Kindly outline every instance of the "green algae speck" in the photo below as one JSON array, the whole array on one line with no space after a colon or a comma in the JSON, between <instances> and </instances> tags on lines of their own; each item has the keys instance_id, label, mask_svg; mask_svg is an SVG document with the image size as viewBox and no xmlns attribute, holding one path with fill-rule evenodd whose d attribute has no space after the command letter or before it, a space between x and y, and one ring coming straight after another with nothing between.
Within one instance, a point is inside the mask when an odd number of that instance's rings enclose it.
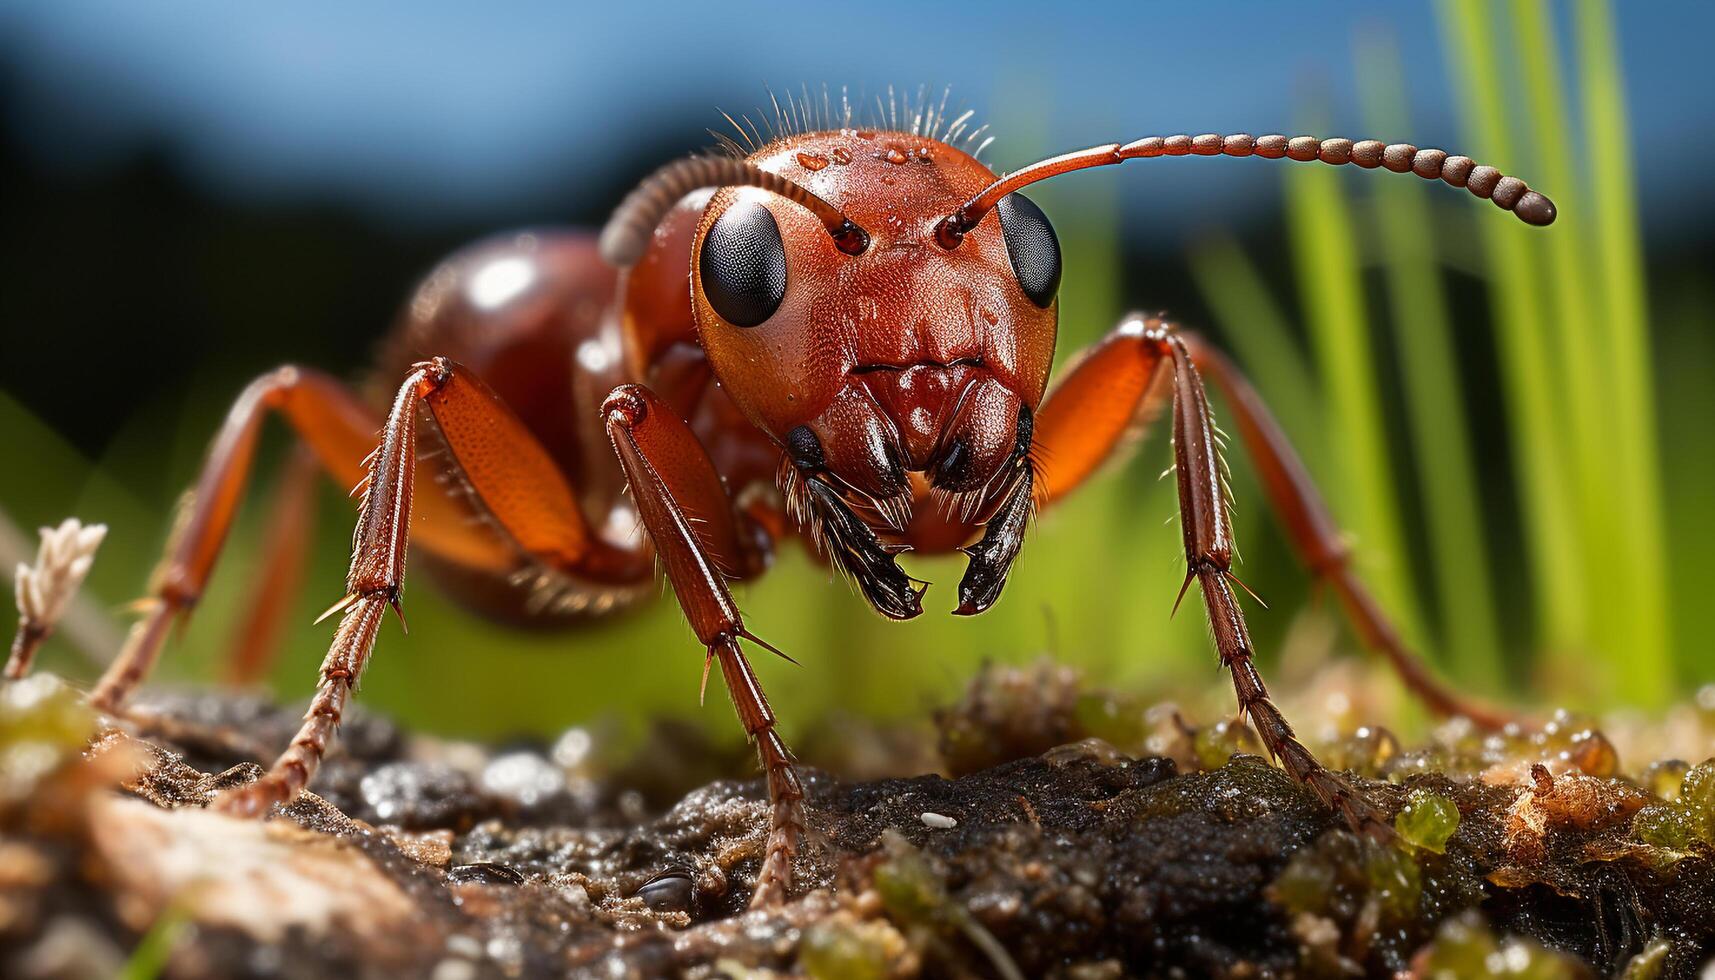
<instances>
[{"instance_id":1,"label":"green algae speck","mask_svg":"<svg viewBox=\"0 0 1715 980\"><path fill-rule=\"evenodd\" d=\"M1446 843L1456 831L1460 822L1460 814L1456 805L1445 797L1423 790L1414 790L1395 818L1395 828L1402 839L1413 846L1438 853L1444 853Z\"/></svg>"}]
</instances>

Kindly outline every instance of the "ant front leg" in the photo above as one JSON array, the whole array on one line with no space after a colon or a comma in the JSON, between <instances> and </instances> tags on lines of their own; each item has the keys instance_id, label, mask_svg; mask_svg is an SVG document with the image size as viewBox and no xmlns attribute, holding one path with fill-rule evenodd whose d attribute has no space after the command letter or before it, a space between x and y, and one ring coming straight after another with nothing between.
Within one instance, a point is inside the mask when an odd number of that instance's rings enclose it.
<instances>
[{"instance_id":1,"label":"ant front leg","mask_svg":"<svg viewBox=\"0 0 1715 980\"><path fill-rule=\"evenodd\" d=\"M1355 829L1386 833L1378 812L1346 780L1323 767L1299 741L1271 699L1254 662L1252 640L1232 587L1233 542L1223 464L1206 394L1186 341L1161 320L1133 315L1086 354L1071 369L1037 415L1032 459L1037 472L1037 501L1042 508L1079 486L1126 441L1126 435L1170 399L1173 406L1173 439L1187 569L1186 588L1195 578L1202 594L1221 661L1231 673L1240 709L1248 716L1271 754L1327 805L1339 811Z\"/></svg>"},{"instance_id":2,"label":"ant front leg","mask_svg":"<svg viewBox=\"0 0 1715 980\"><path fill-rule=\"evenodd\" d=\"M1248 716L1268 750L1288 772L1308 786L1324 804L1342 814L1353 829L1384 836L1388 829L1380 813L1345 779L1322 766L1294 734L1288 722L1272 702L1253 660L1254 647L1232 586L1231 564L1234 550L1226 476L1213 419L1204 388L1184 341L1158 321L1147 329L1144 337L1171 361L1173 402L1173 440L1182 532L1187 560L1186 588L1193 578L1198 582L1222 664L1229 669L1241 711Z\"/></svg>"},{"instance_id":3,"label":"ant front leg","mask_svg":"<svg viewBox=\"0 0 1715 980\"><path fill-rule=\"evenodd\" d=\"M311 489L303 475L312 464L348 490L366 477L363 459L374 448L379 419L347 388L328 374L288 365L256 378L235 401L209 450L198 479L182 505L165 552L150 581L149 596L140 603L142 615L90 696L97 710L124 715L129 697L154 667L171 627L188 615L208 584L248 484L262 424L270 414L279 415L290 427L310 458L293 455L274 520L276 526L266 558L272 583L294 579L293 566L300 561L309 515L305 507ZM458 505L440 493L424 501L425 544L434 551L467 564L504 570L516 559L515 548L472 526ZM251 624L277 616L287 590L266 590L255 597L267 605L254 611ZM245 666L229 668L257 672L271 654L265 639L240 656Z\"/></svg>"},{"instance_id":4,"label":"ant front leg","mask_svg":"<svg viewBox=\"0 0 1715 980\"><path fill-rule=\"evenodd\" d=\"M1497 731L1516 720L1505 712L1480 704L1449 689L1433 676L1421 658L1411 651L1375 598L1361 583L1352 567L1351 553L1314 484L1283 431L1249 381L1221 351L1193 332L1178 333L1198 368L1209 375L1235 414L1239 435L1262 480L1268 500L1294 548L1314 578L1328 582L1364 643L1387 659L1406 687L1439 716L1467 718L1484 730Z\"/></svg>"},{"instance_id":5,"label":"ant front leg","mask_svg":"<svg viewBox=\"0 0 1715 980\"><path fill-rule=\"evenodd\" d=\"M602 408L607 429L643 522L686 617L705 649L704 684L712 661L718 659L731 699L748 736L755 742L769 791L770 821L763 859L750 905L754 908L779 903L790 889L793 859L805 827L804 790L791 754L775 727L777 722L760 683L738 643L741 637L775 651L746 630L739 610L725 582L746 568L746 553L730 496L697 436L666 402L643 386L628 383L610 394Z\"/></svg>"},{"instance_id":6,"label":"ant front leg","mask_svg":"<svg viewBox=\"0 0 1715 980\"><path fill-rule=\"evenodd\" d=\"M1514 720L1508 714L1458 694L1439 681L1409 647L1351 567L1350 552L1327 507L1283 431L1241 372L1215 347L1193 332L1177 330L1159 320L1132 315L1074 365L1037 417L1038 506L1044 507L1081 485L1125 440L1125 435L1173 394L1158 368L1171 353L1149 338L1152 331L1164 330L1183 342L1197 368L1210 374L1236 416L1239 435L1258 472L1270 507L1304 566L1316 579L1328 581L1365 646L1382 654L1409 690L1438 716L1467 718L1485 730L1499 730Z\"/></svg>"},{"instance_id":7,"label":"ant front leg","mask_svg":"<svg viewBox=\"0 0 1715 980\"><path fill-rule=\"evenodd\" d=\"M343 613L321 671L321 679L297 736L268 772L255 782L226 792L215 805L230 812L257 816L273 804L290 802L308 785L339 725L347 702L357 687L389 607L399 613L417 486L417 415L424 406L446 445L447 459L488 521L477 532L488 547L501 549L514 568L521 557L553 569L617 576L645 574L647 556L601 543L587 525L571 489L549 455L507 406L470 371L442 357L416 364L399 389L383 428L381 443L369 456L345 597L327 611ZM447 502L433 487L423 500Z\"/></svg>"}]
</instances>

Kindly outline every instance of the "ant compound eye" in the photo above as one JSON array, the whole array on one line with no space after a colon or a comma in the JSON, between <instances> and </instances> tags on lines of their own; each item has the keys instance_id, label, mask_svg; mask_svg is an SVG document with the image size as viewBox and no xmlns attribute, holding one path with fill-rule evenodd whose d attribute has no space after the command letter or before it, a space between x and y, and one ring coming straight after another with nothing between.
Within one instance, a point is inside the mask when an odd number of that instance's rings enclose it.
<instances>
[{"instance_id":1,"label":"ant compound eye","mask_svg":"<svg viewBox=\"0 0 1715 980\"><path fill-rule=\"evenodd\" d=\"M1001 199L996 208L1014 273L1022 289L1035 305L1046 308L1054 301L1062 276L1061 253L1057 237L1044 212L1029 199L1018 193L1012 193Z\"/></svg>"},{"instance_id":2,"label":"ant compound eye","mask_svg":"<svg viewBox=\"0 0 1715 980\"><path fill-rule=\"evenodd\" d=\"M786 287L786 257L779 228L771 212L761 204L753 201L742 201L725 210L706 234L699 259L702 289L714 311L727 321L739 327L754 327L766 321L780 306Z\"/></svg>"}]
</instances>

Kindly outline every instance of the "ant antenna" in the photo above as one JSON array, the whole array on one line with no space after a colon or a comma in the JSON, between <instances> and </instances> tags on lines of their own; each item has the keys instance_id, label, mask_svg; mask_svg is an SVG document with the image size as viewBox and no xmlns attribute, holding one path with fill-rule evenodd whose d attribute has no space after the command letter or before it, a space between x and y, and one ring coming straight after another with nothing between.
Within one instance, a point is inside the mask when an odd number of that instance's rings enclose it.
<instances>
[{"instance_id":1,"label":"ant antenna","mask_svg":"<svg viewBox=\"0 0 1715 980\"><path fill-rule=\"evenodd\" d=\"M869 235L834 206L802 186L744 160L727 157L694 156L666 164L639 184L618 206L601 233L599 245L602 256L609 264L622 268L633 266L641 259L658 224L678 201L695 190L733 186L753 186L775 193L809 209L822 221L839 250L850 255L862 254L869 245Z\"/></svg>"},{"instance_id":2,"label":"ant antenna","mask_svg":"<svg viewBox=\"0 0 1715 980\"><path fill-rule=\"evenodd\" d=\"M1551 200L1518 178L1502 174L1498 169L1437 149L1421 149L1409 144L1384 144L1377 140L1321 139L1309 136L1204 134L1150 137L1124 144L1113 143L1059 155L1031 164L997 180L936 225L936 239L944 248L953 249L1003 197L1031 183L1076 170L1118 164L1133 159L1166 156L1257 156L1267 159L1316 160L1333 165L1354 164L1365 169L1383 168L1396 173L1412 172L1425 179L1439 178L1453 187L1463 187L1532 225L1549 225L1557 211Z\"/></svg>"}]
</instances>

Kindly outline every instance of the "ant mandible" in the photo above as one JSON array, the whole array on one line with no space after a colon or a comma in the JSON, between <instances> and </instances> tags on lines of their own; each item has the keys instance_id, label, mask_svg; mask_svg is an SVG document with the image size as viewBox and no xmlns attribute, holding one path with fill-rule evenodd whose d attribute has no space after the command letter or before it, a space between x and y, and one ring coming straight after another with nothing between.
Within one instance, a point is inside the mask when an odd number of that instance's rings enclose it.
<instances>
[{"instance_id":1,"label":"ant mandible","mask_svg":"<svg viewBox=\"0 0 1715 980\"><path fill-rule=\"evenodd\" d=\"M307 473L316 468L363 493L339 623L301 732L262 778L223 794L218 807L250 816L297 797L315 773L390 609L399 609L408 543L420 544L428 567L457 599L504 618L556 621L606 613L650 594L658 560L705 652L703 681L716 661L766 775L771 815L752 905L783 898L805 823L804 789L741 640L772 649L749 631L727 585L763 572L776 538L801 533L851 578L874 609L895 620L918 616L925 587L895 563L901 551L966 553L956 613L980 614L998 599L1031 517L1080 486L1151 409L1169 398L1183 546L1241 709L1280 764L1356 828L1382 832L1383 815L1343 777L1318 764L1268 697L1233 586L1233 536L1220 445L1201 376L1206 373L1224 394L1273 509L1310 573L1328 582L1366 643L1384 654L1430 708L1496 726L1500 717L1464 703L1427 674L1353 573L1334 522L1276 422L1234 365L1201 338L1157 317L1129 316L1048 390L1062 261L1054 229L1021 189L1066 172L1162 156L1248 156L1384 168L1462 187L1535 225L1551 223L1555 206L1519 179L1440 150L1303 136L1183 135L1109 144L1049 158L998 178L972 153L965 117L921 110L907 126L857 127L848 108L775 134L765 145L670 163L640 183L600 233L534 231L477 245L446 260L411 297L380 361L382 379L404 378L388 406L313 370L285 366L252 382L227 415L153 579L144 614L91 696L97 708L117 714L155 662L168 629L202 594L246 485L261 421L279 413L301 439L264 581L278 581L303 558ZM419 429L444 451L418 457ZM285 600L263 593L263 620Z\"/></svg>"}]
</instances>

